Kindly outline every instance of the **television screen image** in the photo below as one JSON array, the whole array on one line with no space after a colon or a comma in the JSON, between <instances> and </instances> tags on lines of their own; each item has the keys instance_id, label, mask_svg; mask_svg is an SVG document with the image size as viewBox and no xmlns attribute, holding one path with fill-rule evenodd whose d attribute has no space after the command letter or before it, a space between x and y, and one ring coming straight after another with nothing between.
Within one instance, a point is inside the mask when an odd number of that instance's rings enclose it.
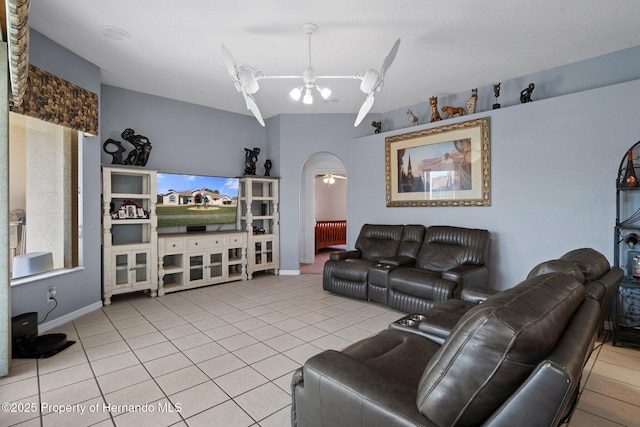
<instances>
[{"instance_id":1,"label":"television screen image","mask_svg":"<svg viewBox=\"0 0 640 427\"><path fill-rule=\"evenodd\" d=\"M168 173L157 173L157 201L156 210L158 221L158 227L167 226L210 225L235 223L237 210L238 178Z\"/></svg>"}]
</instances>

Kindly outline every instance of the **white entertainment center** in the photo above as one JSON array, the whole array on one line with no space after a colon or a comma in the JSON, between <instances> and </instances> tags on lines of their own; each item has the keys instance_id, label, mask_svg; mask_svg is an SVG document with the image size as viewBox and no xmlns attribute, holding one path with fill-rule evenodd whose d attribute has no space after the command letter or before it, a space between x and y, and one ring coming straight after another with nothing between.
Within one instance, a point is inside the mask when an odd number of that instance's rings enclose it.
<instances>
[{"instance_id":1,"label":"white entertainment center","mask_svg":"<svg viewBox=\"0 0 640 427\"><path fill-rule=\"evenodd\" d=\"M191 232L166 234L158 233L156 208L157 200L157 171L131 166L102 166L103 190L102 200L103 212L103 291L104 305L110 305L112 295L138 291L147 291L152 297L170 292L235 281L251 279L255 272L268 270L275 274L279 273L279 239L278 178L247 176L239 178L237 205L236 230Z\"/></svg>"}]
</instances>

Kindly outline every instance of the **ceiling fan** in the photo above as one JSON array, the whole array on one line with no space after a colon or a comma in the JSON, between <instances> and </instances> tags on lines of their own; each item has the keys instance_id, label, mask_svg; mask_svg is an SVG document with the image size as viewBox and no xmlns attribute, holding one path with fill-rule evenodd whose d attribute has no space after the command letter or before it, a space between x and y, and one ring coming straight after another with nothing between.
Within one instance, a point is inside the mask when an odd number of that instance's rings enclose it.
<instances>
[{"instance_id":1,"label":"ceiling fan","mask_svg":"<svg viewBox=\"0 0 640 427\"><path fill-rule=\"evenodd\" d=\"M294 100L299 100L304 91L303 104L313 104L312 90L316 89L325 100L331 95L331 90L316 83L316 79L340 79L351 78L361 80L360 90L367 95L359 111L353 127L358 126L373 106L375 93L382 90L386 74L395 59L401 40L397 40L385 58L380 71L369 69L363 74L358 73L346 76L317 75L311 64L311 37L318 29L317 25L309 23L302 27L308 38L308 67L303 71L302 76L267 76L255 67L244 64L237 66L231 53L223 43L221 47L227 69L234 82L236 90L243 94L247 107L253 114L261 125L266 126L253 96L259 89L258 80L271 78L286 79L302 79L303 84L291 90L289 94Z\"/></svg>"},{"instance_id":2,"label":"ceiling fan","mask_svg":"<svg viewBox=\"0 0 640 427\"><path fill-rule=\"evenodd\" d=\"M348 178L345 176L341 175L330 172L326 172L328 173L316 175L316 178L322 178L324 183L329 185L334 184L336 179L341 179L345 180Z\"/></svg>"}]
</instances>

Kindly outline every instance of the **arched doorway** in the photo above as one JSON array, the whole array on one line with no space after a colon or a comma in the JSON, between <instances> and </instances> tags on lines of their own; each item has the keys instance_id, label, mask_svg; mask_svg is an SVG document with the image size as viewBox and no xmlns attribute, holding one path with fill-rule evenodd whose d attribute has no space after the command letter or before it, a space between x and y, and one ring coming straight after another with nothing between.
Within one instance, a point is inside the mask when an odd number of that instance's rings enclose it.
<instances>
[{"instance_id":1,"label":"arched doorway","mask_svg":"<svg viewBox=\"0 0 640 427\"><path fill-rule=\"evenodd\" d=\"M300 183L299 244L300 263L313 263L315 256L315 244L314 225L317 213L328 215L337 210L317 209L316 190L316 177L321 182L324 175L329 173L346 178L347 174L346 167L340 158L330 152L314 153L305 161L301 170ZM346 220L346 179L337 178L338 183L322 185L344 185L344 191L334 191L335 199L327 199L331 195L323 194L321 203L330 203L344 206L345 218Z\"/></svg>"}]
</instances>

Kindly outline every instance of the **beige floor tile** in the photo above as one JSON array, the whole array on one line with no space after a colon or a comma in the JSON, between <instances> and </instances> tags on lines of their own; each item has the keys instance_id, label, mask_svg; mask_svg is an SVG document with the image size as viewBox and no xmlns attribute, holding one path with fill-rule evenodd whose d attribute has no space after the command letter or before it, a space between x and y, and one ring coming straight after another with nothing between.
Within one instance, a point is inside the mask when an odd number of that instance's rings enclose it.
<instances>
[{"instance_id":1,"label":"beige floor tile","mask_svg":"<svg viewBox=\"0 0 640 427\"><path fill-rule=\"evenodd\" d=\"M277 353L274 349L261 342L256 343L239 349L232 353L248 364L251 364L274 355Z\"/></svg>"},{"instance_id":2,"label":"beige floor tile","mask_svg":"<svg viewBox=\"0 0 640 427\"><path fill-rule=\"evenodd\" d=\"M38 373L36 359L14 359L10 365L9 372L8 376L0 377L0 386L4 385L29 378L36 377ZM27 361L27 363L13 364L14 361Z\"/></svg>"},{"instance_id":3,"label":"beige floor tile","mask_svg":"<svg viewBox=\"0 0 640 427\"><path fill-rule=\"evenodd\" d=\"M119 341L98 346L85 349L86 356L92 362L96 360L113 356L119 354L132 351L125 341Z\"/></svg>"},{"instance_id":4,"label":"beige floor tile","mask_svg":"<svg viewBox=\"0 0 640 427\"><path fill-rule=\"evenodd\" d=\"M134 353L128 350L127 352L96 360L90 362L95 375L99 376L123 369L139 364L140 362Z\"/></svg>"},{"instance_id":5,"label":"beige floor tile","mask_svg":"<svg viewBox=\"0 0 640 427\"><path fill-rule=\"evenodd\" d=\"M190 324L185 324L178 326L174 327L165 329L162 330L162 334L170 340L183 337L194 334L200 331L195 327Z\"/></svg>"},{"instance_id":6,"label":"beige floor tile","mask_svg":"<svg viewBox=\"0 0 640 427\"><path fill-rule=\"evenodd\" d=\"M204 333L214 340L220 340L243 332L229 324L225 325L221 326L211 329L205 330Z\"/></svg>"},{"instance_id":7,"label":"beige floor tile","mask_svg":"<svg viewBox=\"0 0 640 427\"><path fill-rule=\"evenodd\" d=\"M309 342L313 345L324 350L340 350L353 343L350 341L345 339L338 336L334 334L331 334Z\"/></svg>"},{"instance_id":8,"label":"beige floor tile","mask_svg":"<svg viewBox=\"0 0 640 427\"><path fill-rule=\"evenodd\" d=\"M277 412L260 421L260 427L281 427L288 426L291 422L291 405L288 405Z\"/></svg>"},{"instance_id":9,"label":"beige floor tile","mask_svg":"<svg viewBox=\"0 0 640 427\"><path fill-rule=\"evenodd\" d=\"M92 378L93 378L93 373L88 362L78 365L55 371L39 376L40 390L42 393Z\"/></svg>"},{"instance_id":10,"label":"beige floor tile","mask_svg":"<svg viewBox=\"0 0 640 427\"><path fill-rule=\"evenodd\" d=\"M147 322L142 324L129 327L130 328L122 328L118 330L119 334L125 339L127 339L144 335L157 332L157 330L151 323Z\"/></svg>"},{"instance_id":11,"label":"beige floor tile","mask_svg":"<svg viewBox=\"0 0 640 427\"><path fill-rule=\"evenodd\" d=\"M143 363L148 372L155 378L193 365L193 362L186 356L182 353L176 353L156 359Z\"/></svg>"},{"instance_id":12,"label":"beige floor tile","mask_svg":"<svg viewBox=\"0 0 640 427\"><path fill-rule=\"evenodd\" d=\"M37 426L40 426L40 410L41 406L38 394L25 398L15 399L5 396L0 388L0 396L2 396L3 403L7 401L13 404L17 404L14 409L17 411L0 411L0 426L10 426L36 419L37 423ZM23 410L18 411L18 407Z\"/></svg>"},{"instance_id":13,"label":"beige floor tile","mask_svg":"<svg viewBox=\"0 0 640 427\"><path fill-rule=\"evenodd\" d=\"M279 336L284 334L285 332L273 326L266 324L268 325L245 332L258 340L262 341Z\"/></svg>"},{"instance_id":14,"label":"beige floor tile","mask_svg":"<svg viewBox=\"0 0 640 427\"><path fill-rule=\"evenodd\" d=\"M211 342L207 344L185 350L184 349L184 354L194 363L199 363L213 358L219 356L228 352L226 349L216 342Z\"/></svg>"},{"instance_id":15,"label":"beige floor tile","mask_svg":"<svg viewBox=\"0 0 640 427\"><path fill-rule=\"evenodd\" d=\"M94 335L115 331L115 329L109 321L104 323L100 323L95 325L84 327L78 327L77 330L78 336L82 339Z\"/></svg>"},{"instance_id":16,"label":"beige floor tile","mask_svg":"<svg viewBox=\"0 0 640 427\"><path fill-rule=\"evenodd\" d=\"M122 336L116 331L112 331L101 334L95 335L82 339L81 346L86 349L95 347L114 342L124 341ZM77 343L73 346L78 345Z\"/></svg>"},{"instance_id":17,"label":"beige floor tile","mask_svg":"<svg viewBox=\"0 0 640 427\"><path fill-rule=\"evenodd\" d=\"M38 359L38 368L40 375L46 374L58 370L63 369L82 364L86 364L88 361L84 352L80 351L81 352L60 353L51 357L42 359Z\"/></svg>"},{"instance_id":18,"label":"beige floor tile","mask_svg":"<svg viewBox=\"0 0 640 427\"><path fill-rule=\"evenodd\" d=\"M197 332L197 333L178 338L172 339L172 343L182 351L183 351L209 343L213 342L210 337L201 332Z\"/></svg>"},{"instance_id":19,"label":"beige floor tile","mask_svg":"<svg viewBox=\"0 0 640 427\"><path fill-rule=\"evenodd\" d=\"M239 396L235 399L236 403L253 418L259 421L275 413L289 405L292 402L290 396L272 383L267 383Z\"/></svg>"},{"instance_id":20,"label":"beige floor tile","mask_svg":"<svg viewBox=\"0 0 640 427\"><path fill-rule=\"evenodd\" d=\"M252 367L270 380L274 380L279 377L300 367L299 363L281 354L277 354L273 356L252 364Z\"/></svg>"},{"instance_id":21,"label":"beige floor tile","mask_svg":"<svg viewBox=\"0 0 640 427\"><path fill-rule=\"evenodd\" d=\"M278 378L272 380L273 383L279 387L285 392L290 395L291 395L291 384L293 375L295 371L292 371ZM299 368L303 365L298 365Z\"/></svg>"},{"instance_id":22,"label":"beige floor tile","mask_svg":"<svg viewBox=\"0 0 640 427\"><path fill-rule=\"evenodd\" d=\"M167 339L162 333L155 331L147 334L136 336L126 339L126 341L130 347L134 350L140 349L146 347L167 341Z\"/></svg>"},{"instance_id":23,"label":"beige floor tile","mask_svg":"<svg viewBox=\"0 0 640 427\"><path fill-rule=\"evenodd\" d=\"M594 414L598 414L598 416L625 426L631 426L638 425L638 416L640 413L640 407L623 402L607 396L600 395L589 390L585 390L581 397L577 407L582 410Z\"/></svg>"},{"instance_id":24,"label":"beige floor tile","mask_svg":"<svg viewBox=\"0 0 640 427\"><path fill-rule=\"evenodd\" d=\"M117 427L164 427L173 426L182 420L177 410L168 399L165 398L152 403L137 410L120 414L113 419Z\"/></svg>"},{"instance_id":25,"label":"beige floor tile","mask_svg":"<svg viewBox=\"0 0 640 427\"><path fill-rule=\"evenodd\" d=\"M579 409L576 409L567 427L620 427L620 424L611 421L584 411Z\"/></svg>"},{"instance_id":26,"label":"beige floor tile","mask_svg":"<svg viewBox=\"0 0 640 427\"><path fill-rule=\"evenodd\" d=\"M270 339L265 340L264 342L271 347L280 352L284 352L285 351L301 345L305 343L303 340L290 334L289 332L284 334Z\"/></svg>"},{"instance_id":27,"label":"beige floor tile","mask_svg":"<svg viewBox=\"0 0 640 427\"><path fill-rule=\"evenodd\" d=\"M144 363L145 362L176 353L179 351L170 341L166 341L160 343L141 348L134 351L139 360Z\"/></svg>"},{"instance_id":28,"label":"beige floor tile","mask_svg":"<svg viewBox=\"0 0 640 427\"><path fill-rule=\"evenodd\" d=\"M291 317L281 312L277 311L272 311L272 312L262 315L257 316L259 319L264 321L277 327L277 323L293 319ZM301 322L303 327L305 324Z\"/></svg>"},{"instance_id":29,"label":"beige floor tile","mask_svg":"<svg viewBox=\"0 0 640 427\"><path fill-rule=\"evenodd\" d=\"M234 351L241 348L254 344L258 342L255 338L245 333L242 333L218 340L217 341L218 343L230 351Z\"/></svg>"},{"instance_id":30,"label":"beige floor tile","mask_svg":"<svg viewBox=\"0 0 640 427\"><path fill-rule=\"evenodd\" d=\"M104 395L106 403L109 405L109 409L114 416L124 413L129 405L142 405L149 404L165 397L164 394L155 381L150 380L110 393Z\"/></svg>"},{"instance_id":31,"label":"beige floor tile","mask_svg":"<svg viewBox=\"0 0 640 427\"><path fill-rule=\"evenodd\" d=\"M55 410L55 405L72 405L92 399L99 398L103 395L94 377L86 380L63 387L41 394L42 411L43 415Z\"/></svg>"},{"instance_id":32,"label":"beige floor tile","mask_svg":"<svg viewBox=\"0 0 640 427\"><path fill-rule=\"evenodd\" d=\"M623 366L602 361L597 361L593 368L592 373L620 381L621 382L628 383L637 387L640 387L640 371L638 370Z\"/></svg>"},{"instance_id":33,"label":"beige floor tile","mask_svg":"<svg viewBox=\"0 0 640 427\"><path fill-rule=\"evenodd\" d=\"M335 335L353 343L354 342L370 337L373 333L360 328L358 323L358 326L351 326L335 332L334 335Z\"/></svg>"},{"instance_id":34,"label":"beige floor tile","mask_svg":"<svg viewBox=\"0 0 640 427\"><path fill-rule=\"evenodd\" d=\"M137 326L143 326L151 323L144 317L140 313L139 315L125 319L113 321L112 323L117 330L126 329Z\"/></svg>"},{"instance_id":35,"label":"beige floor tile","mask_svg":"<svg viewBox=\"0 0 640 427\"><path fill-rule=\"evenodd\" d=\"M267 323L261 320L254 317L236 322L232 325L241 330L246 332L260 328L268 325Z\"/></svg>"},{"instance_id":36,"label":"beige floor tile","mask_svg":"<svg viewBox=\"0 0 640 427\"><path fill-rule=\"evenodd\" d=\"M197 364L198 367L210 377L208 378L214 379L223 375L241 368L247 366L246 363L231 353L229 353L213 358Z\"/></svg>"},{"instance_id":37,"label":"beige floor tile","mask_svg":"<svg viewBox=\"0 0 640 427\"><path fill-rule=\"evenodd\" d=\"M101 397L81 402L69 411L61 412L51 412L42 417L42 427L58 427L81 426L86 426L93 425L106 420L110 420L110 416L108 412L104 410L104 399Z\"/></svg>"},{"instance_id":38,"label":"beige floor tile","mask_svg":"<svg viewBox=\"0 0 640 427\"><path fill-rule=\"evenodd\" d=\"M106 394L129 387L133 385L147 381L151 379L151 377L145 368L142 364L138 364L104 375L98 377L98 383L99 383L103 393Z\"/></svg>"},{"instance_id":39,"label":"beige floor tile","mask_svg":"<svg viewBox=\"0 0 640 427\"><path fill-rule=\"evenodd\" d=\"M181 409L180 415L185 419L204 411L214 407L219 404L229 400L229 396L213 382L209 381L199 385L170 396L169 397L171 401L174 405L180 405Z\"/></svg>"},{"instance_id":40,"label":"beige floor tile","mask_svg":"<svg viewBox=\"0 0 640 427\"><path fill-rule=\"evenodd\" d=\"M210 427L213 423L227 427L247 427L254 424L254 420L233 401L229 400L192 417L186 420L190 427Z\"/></svg>"},{"instance_id":41,"label":"beige floor tile","mask_svg":"<svg viewBox=\"0 0 640 427\"><path fill-rule=\"evenodd\" d=\"M297 362L303 364L311 357L316 354L320 353L323 350L309 343L306 343L283 352L284 355Z\"/></svg>"},{"instance_id":42,"label":"beige floor tile","mask_svg":"<svg viewBox=\"0 0 640 427\"><path fill-rule=\"evenodd\" d=\"M166 395L174 394L210 380L198 367L192 365L155 378L156 381Z\"/></svg>"},{"instance_id":43,"label":"beige floor tile","mask_svg":"<svg viewBox=\"0 0 640 427\"><path fill-rule=\"evenodd\" d=\"M228 394L232 397L235 397L268 382L268 379L255 370L248 366L216 378L215 383Z\"/></svg>"},{"instance_id":44,"label":"beige floor tile","mask_svg":"<svg viewBox=\"0 0 640 427\"><path fill-rule=\"evenodd\" d=\"M304 341L308 342L312 341L329 334L327 331L314 326L309 325L299 329L290 332L290 334Z\"/></svg>"},{"instance_id":45,"label":"beige floor tile","mask_svg":"<svg viewBox=\"0 0 640 427\"><path fill-rule=\"evenodd\" d=\"M588 379L585 388L596 393L607 396L638 406L638 410L640 415L640 388L629 384L605 377L599 375L594 373Z\"/></svg>"},{"instance_id":46,"label":"beige floor tile","mask_svg":"<svg viewBox=\"0 0 640 427\"><path fill-rule=\"evenodd\" d=\"M216 316L210 315L213 317L192 322L191 324L195 327L201 331L205 331L219 327L227 325L228 323Z\"/></svg>"},{"instance_id":47,"label":"beige floor tile","mask_svg":"<svg viewBox=\"0 0 640 427\"><path fill-rule=\"evenodd\" d=\"M295 330L308 326L307 324L296 319L288 318L277 322L272 325L277 328L289 333Z\"/></svg>"}]
</instances>

